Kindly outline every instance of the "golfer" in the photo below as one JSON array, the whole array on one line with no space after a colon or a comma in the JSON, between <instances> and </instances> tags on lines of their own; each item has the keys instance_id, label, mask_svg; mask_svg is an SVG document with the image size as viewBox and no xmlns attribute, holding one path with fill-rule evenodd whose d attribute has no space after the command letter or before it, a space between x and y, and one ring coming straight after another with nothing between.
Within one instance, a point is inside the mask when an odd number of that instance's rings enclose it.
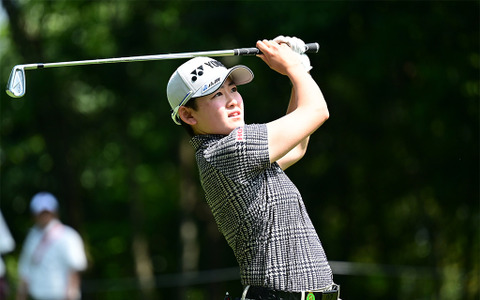
<instances>
[{"instance_id":1,"label":"golfer","mask_svg":"<svg viewBox=\"0 0 480 300\"><path fill-rule=\"evenodd\" d=\"M256 46L263 53L258 55L271 69L288 77L292 86L290 101L285 116L265 124L254 124L248 125L244 123L244 103L237 87L253 80L253 73L248 67L240 65L228 69L216 60L205 57L194 58L181 65L172 75L167 86L167 94L174 122L185 127L192 137L191 142L194 148L201 181L207 200L219 229L233 250L240 267L241 280L244 287L242 299L338 299L339 287L333 282L331 269L319 238L305 208L301 195L284 171L304 156L310 136L329 118L329 112L321 90L308 72L311 68L309 59L304 53L304 42L297 38L280 36L273 40L258 41ZM261 99L275 105L279 104L277 99Z\"/></svg>"}]
</instances>

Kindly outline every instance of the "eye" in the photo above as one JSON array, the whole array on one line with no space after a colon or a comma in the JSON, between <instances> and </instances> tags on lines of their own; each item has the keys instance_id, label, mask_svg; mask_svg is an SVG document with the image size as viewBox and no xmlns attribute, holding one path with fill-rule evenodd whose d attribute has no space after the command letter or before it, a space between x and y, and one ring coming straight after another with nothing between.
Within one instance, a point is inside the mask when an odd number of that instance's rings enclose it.
<instances>
[{"instance_id":1,"label":"eye","mask_svg":"<svg viewBox=\"0 0 480 300\"><path fill-rule=\"evenodd\" d=\"M219 97L223 95L222 92L219 92L215 93L212 97L212 99L216 97Z\"/></svg>"},{"instance_id":2,"label":"eye","mask_svg":"<svg viewBox=\"0 0 480 300\"><path fill-rule=\"evenodd\" d=\"M238 91L238 90L236 86L235 86L230 90L234 93Z\"/></svg>"}]
</instances>

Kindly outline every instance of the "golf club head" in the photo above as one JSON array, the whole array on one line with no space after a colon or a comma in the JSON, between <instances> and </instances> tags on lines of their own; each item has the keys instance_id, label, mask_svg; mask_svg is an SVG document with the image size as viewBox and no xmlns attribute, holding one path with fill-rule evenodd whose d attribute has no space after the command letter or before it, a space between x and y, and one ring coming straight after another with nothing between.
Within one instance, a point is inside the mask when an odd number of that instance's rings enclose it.
<instances>
[{"instance_id":1,"label":"golf club head","mask_svg":"<svg viewBox=\"0 0 480 300\"><path fill-rule=\"evenodd\" d=\"M17 65L12 69L7 85L6 92L10 97L17 98L24 96L26 90L26 86L25 71L23 66L19 65Z\"/></svg>"}]
</instances>

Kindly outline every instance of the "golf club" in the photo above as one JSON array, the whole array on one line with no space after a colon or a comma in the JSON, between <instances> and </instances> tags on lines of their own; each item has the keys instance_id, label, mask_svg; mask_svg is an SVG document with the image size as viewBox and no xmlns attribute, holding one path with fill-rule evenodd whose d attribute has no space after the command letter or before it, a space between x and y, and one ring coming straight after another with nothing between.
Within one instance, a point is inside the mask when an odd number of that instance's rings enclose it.
<instances>
[{"instance_id":1,"label":"golf club","mask_svg":"<svg viewBox=\"0 0 480 300\"><path fill-rule=\"evenodd\" d=\"M203 56L217 57L234 56L253 56L259 54L260 52L257 48L253 47L254 48L241 48L230 50L204 51L180 53L164 54L137 56L115 58L111 58L87 60L63 62L47 63L38 63L18 65L14 66L10 74L6 89L6 93L13 98L19 98L25 95L26 91L26 81L25 70L31 70L49 68L76 66L115 63L135 62L144 61L162 60L175 59L182 59ZM318 43L309 43L305 45L305 53L317 53L320 47Z\"/></svg>"}]
</instances>

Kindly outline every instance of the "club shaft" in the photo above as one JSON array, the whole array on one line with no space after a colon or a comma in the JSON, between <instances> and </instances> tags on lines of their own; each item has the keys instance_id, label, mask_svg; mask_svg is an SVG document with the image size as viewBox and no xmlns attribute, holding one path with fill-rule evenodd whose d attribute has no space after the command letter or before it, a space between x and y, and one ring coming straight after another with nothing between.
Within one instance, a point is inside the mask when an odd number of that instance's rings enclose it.
<instances>
[{"instance_id":1,"label":"club shaft","mask_svg":"<svg viewBox=\"0 0 480 300\"><path fill-rule=\"evenodd\" d=\"M220 50L218 51L207 51L180 53L166 54L148 55L125 57L114 58L96 59L89 60L71 61L63 62L43 63L39 63L25 64L21 66L26 70L30 70L46 68L65 67L72 66L93 65L97 64L120 63L132 62L149 61L159 60L176 59L181 59L197 57L202 56L210 56L214 57L225 56L234 56L234 50Z\"/></svg>"},{"instance_id":2,"label":"club shaft","mask_svg":"<svg viewBox=\"0 0 480 300\"><path fill-rule=\"evenodd\" d=\"M240 48L238 49L226 50L204 51L165 54L147 55L126 57L98 59L74 61L46 63L34 63L21 65L24 70L30 70L46 68L65 67L72 66L93 65L98 64L119 63L149 61L175 59L182 59L206 56L214 57L235 56L244 56L260 54L260 51L256 48ZM307 53L317 53L319 48L319 43L310 43L306 44L305 51Z\"/></svg>"}]
</instances>

